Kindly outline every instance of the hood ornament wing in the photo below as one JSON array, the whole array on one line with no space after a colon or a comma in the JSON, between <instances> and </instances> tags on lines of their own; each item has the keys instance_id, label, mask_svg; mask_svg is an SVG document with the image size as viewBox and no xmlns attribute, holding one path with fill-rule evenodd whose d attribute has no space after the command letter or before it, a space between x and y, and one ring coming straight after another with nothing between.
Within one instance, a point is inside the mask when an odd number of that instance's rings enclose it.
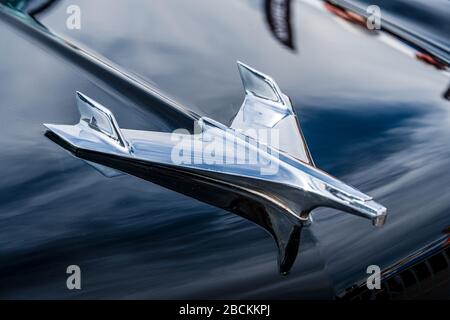
<instances>
[{"instance_id":1,"label":"hood ornament wing","mask_svg":"<svg viewBox=\"0 0 450 320\"><path fill-rule=\"evenodd\" d=\"M383 226L386 216L386 209L366 195L315 167L289 98L281 92L276 83L269 77L239 62L238 66L246 93L244 102L230 128L204 116L197 122L193 134L181 129L171 133L120 129L113 115L108 109L77 91L77 104L81 116L78 125L44 124L48 129L46 136L78 157L86 161L108 177L123 173L131 174L243 216L261 226L273 236L279 248L279 270L287 273L295 260L298 250L301 228L308 219L312 210L321 206L333 208L371 220L375 226Z\"/></svg>"}]
</instances>

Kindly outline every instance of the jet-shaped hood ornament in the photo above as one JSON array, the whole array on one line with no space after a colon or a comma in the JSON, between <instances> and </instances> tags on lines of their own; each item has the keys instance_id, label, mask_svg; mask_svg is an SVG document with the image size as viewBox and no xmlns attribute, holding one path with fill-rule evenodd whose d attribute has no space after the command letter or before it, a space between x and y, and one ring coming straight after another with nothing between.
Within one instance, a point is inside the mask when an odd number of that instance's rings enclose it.
<instances>
[{"instance_id":1,"label":"jet-shaped hood ornament","mask_svg":"<svg viewBox=\"0 0 450 320\"><path fill-rule=\"evenodd\" d=\"M289 98L283 94L276 83L269 77L239 62L237 62L245 90L245 99L241 108L229 127L205 117L196 122L194 133L181 129L171 133L121 129L112 113L97 102L77 92L77 104L81 116L78 125L44 124L48 128L47 137L87 162L108 177L126 173L134 175L240 215L260 225L274 237L279 249L279 267L282 272L287 272L295 260L300 239L300 230L309 217L312 210L318 207L330 207L372 220L374 226L383 226L386 216L386 209L368 196L315 167Z\"/></svg>"}]
</instances>

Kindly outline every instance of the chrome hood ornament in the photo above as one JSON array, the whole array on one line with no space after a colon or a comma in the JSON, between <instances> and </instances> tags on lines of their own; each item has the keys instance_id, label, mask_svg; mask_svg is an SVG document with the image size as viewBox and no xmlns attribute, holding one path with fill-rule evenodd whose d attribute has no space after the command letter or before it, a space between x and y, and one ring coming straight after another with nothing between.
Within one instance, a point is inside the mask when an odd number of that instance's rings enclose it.
<instances>
[{"instance_id":1,"label":"chrome hood ornament","mask_svg":"<svg viewBox=\"0 0 450 320\"><path fill-rule=\"evenodd\" d=\"M230 127L204 117L197 121L193 135L186 130L178 130L172 133L141 131L120 128L112 113L107 108L77 91L77 103L81 118L77 125L64 125L46 124L48 137L109 177L124 173L131 174L238 214L258 224L272 234L279 248L279 267L282 272L288 272L297 254L301 229L313 209L323 206L333 208L371 220L375 226L383 226L386 216L386 209L370 197L316 168L309 151L290 101L271 78L239 62L237 62L246 93L244 102Z\"/></svg>"}]
</instances>

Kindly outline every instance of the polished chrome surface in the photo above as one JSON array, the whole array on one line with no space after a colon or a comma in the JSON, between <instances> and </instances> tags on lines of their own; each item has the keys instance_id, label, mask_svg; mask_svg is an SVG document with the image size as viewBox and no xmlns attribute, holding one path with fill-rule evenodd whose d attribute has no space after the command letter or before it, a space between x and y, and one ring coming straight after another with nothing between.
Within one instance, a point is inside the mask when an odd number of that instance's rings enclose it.
<instances>
[{"instance_id":1,"label":"polished chrome surface","mask_svg":"<svg viewBox=\"0 0 450 320\"><path fill-rule=\"evenodd\" d=\"M274 232L280 251L280 269L287 271L293 262L284 256L291 241L283 241L279 239L291 239L292 230L300 229L301 224L309 219L310 212L318 207L330 207L369 219L377 226L383 226L386 216L386 209L368 196L316 168L310 161L309 151L303 138L298 141L303 151L303 162L297 152L291 156L288 152L294 149L279 150L245 134L242 127L248 123L250 128L264 126L273 129L285 119L297 123L287 96L283 95L274 81L260 73L239 63L247 95L238 117L244 116L237 122L242 129L229 128L218 122L203 116L197 123L194 135L183 129L172 133L124 129L120 129L114 116L108 109L77 91L77 103L81 118L77 125L44 124L52 133L53 140L90 164L97 163L96 169L103 173L105 166L131 173L219 207L247 216L259 211L272 220L271 226L280 224L273 221L289 220L280 228L288 230ZM301 136L298 125L281 127L285 134ZM164 182L154 173L159 170L167 173L165 179L174 179L175 184ZM105 158L120 159L121 165L105 162ZM204 190L191 191L196 186L201 186ZM265 115L258 118L260 108ZM251 161L251 154L258 161ZM145 172L138 173L143 167ZM290 263L282 263L287 259ZM101 155L102 159L94 158Z\"/></svg>"},{"instance_id":2,"label":"polished chrome surface","mask_svg":"<svg viewBox=\"0 0 450 320\"><path fill-rule=\"evenodd\" d=\"M110 111L84 95L77 93L77 100L81 116L80 122L75 126L65 125L44 124L48 129L75 148L124 157L131 161L145 163L151 166L158 165L174 167L178 170L197 175L201 178L220 185L231 186L245 193L248 197L271 203L288 216L299 222L307 220L310 212L317 207L324 206L339 209L372 220L375 226L381 226L385 223L386 209L374 201L368 196L323 172L283 152L257 142L252 139L211 119L204 117L198 122L199 132L192 135L187 131L170 133L133 130L126 129L120 130L114 117ZM213 150L224 149L220 159L218 155L206 151L205 141L213 143ZM231 163L222 160L224 155L232 153L234 157ZM189 152L186 158L176 160L180 153ZM257 155L258 161L249 161L249 154ZM266 169L263 164L270 166Z\"/></svg>"},{"instance_id":3,"label":"polished chrome surface","mask_svg":"<svg viewBox=\"0 0 450 320\"><path fill-rule=\"evenodd\" d=\"M277 84L272 78L238 61L239 70L245 91L245 98L241 108L231 124L231 128L245 131L247 135L251 136L264 144L270 144L267 140L267 135L257 136L257 130L262 129L275 129L279 135L279 149L304 162L313 165L313 161L300 128L296 114L292 107L289 97L282 93Z\"/></svg>"},{"instance_id":4,"label":"polished chrome surface","mask_svg":"<svg viewBox=\"0 0 450 320\"><path fill-rule=\"evenodd\" d=\"M78 92L77 93L77 105L81 116L80 121L77 127L80 130L80 139L86 139L82 136L81 132L87 132L95 136L104 143L108 144L109 147L113 149L117 149L121 152L130 153L131 151L130 147L122 133L112 112L98 103Z\"/></svg>"}]
</instances>

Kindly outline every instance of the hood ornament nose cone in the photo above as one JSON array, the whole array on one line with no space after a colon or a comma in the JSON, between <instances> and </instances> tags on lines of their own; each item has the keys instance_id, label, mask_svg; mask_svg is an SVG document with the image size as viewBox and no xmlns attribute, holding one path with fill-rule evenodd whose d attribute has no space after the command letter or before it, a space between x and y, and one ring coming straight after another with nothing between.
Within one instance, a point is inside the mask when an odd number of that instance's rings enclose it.
<instances>
[{"instance_id":1,"label":"hood ornament nose cone","mask_svg":"<svg viewBox=\"0 0 450 320\"><path fill-rule=\"evenodd\" d=\"M238 61L238 66L245 91L245 99L239 111L229 127L203 116L195 125L193 133L186 130L177 130L172 133L121 129L111 111L97 102L77 91L77 103L81 120L75 125L44 124L48 128L47 137L87 162L108 177L126 173L139 177L240 215L260 225L273 236L278 245L280 270L286 272L291 268L297 254L301 228L308 219L311 211L318 207L329 207L371 220L375 226L382 226L386 218L386 208L377 203L369 196L316 168L289 98L283 94L274 80L260 72Z\"/></svg>"}]
</instances>

